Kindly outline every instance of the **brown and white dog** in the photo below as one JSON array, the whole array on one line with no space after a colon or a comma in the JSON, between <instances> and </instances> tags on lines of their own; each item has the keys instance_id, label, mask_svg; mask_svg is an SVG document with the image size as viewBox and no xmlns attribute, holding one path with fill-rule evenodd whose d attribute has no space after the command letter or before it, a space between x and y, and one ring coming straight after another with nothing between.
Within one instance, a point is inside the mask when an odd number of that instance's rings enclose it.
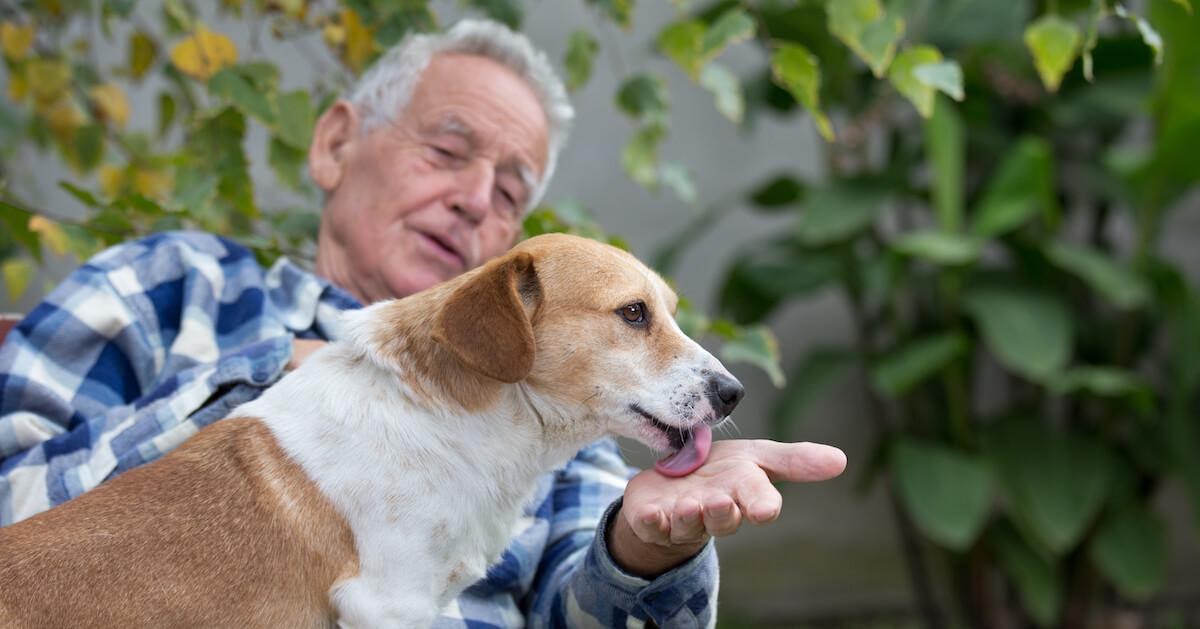
<instances>
[{"instance_id":1,"label":"brown and white dog","mask_svg":"<svg viewBox=\"0 0 1200 629\"><path fill-rule=\"evenodd\" d=\"M701 464L711 443L711 426L725 418L742 397L742 388L715 358L683 334L673 320L676 297L660 277L622 250L578 237L551 234L529 240L484 266L407 299L383 302L346 315L343 339L318 352L258 398L201 432L158 462L135 469L53 510L0 530L0 627L96 626L422 627L502 554L539 476L562 465L583 446L607 433L624 435L673 454L658 465L665 474L685 474Z\"/></svg>"}]
</instances>

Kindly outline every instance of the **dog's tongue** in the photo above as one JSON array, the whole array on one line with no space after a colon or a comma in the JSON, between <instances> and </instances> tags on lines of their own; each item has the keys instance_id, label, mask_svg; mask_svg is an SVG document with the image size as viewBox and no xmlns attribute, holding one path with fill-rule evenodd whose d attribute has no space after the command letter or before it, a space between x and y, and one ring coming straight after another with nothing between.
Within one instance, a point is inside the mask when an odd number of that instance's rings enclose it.
<instances>
[{"instance_id":1,"label":"dog's tongue","mask_svg":"<svg viewBox=\"0 0 1200 629\"><path fill-rule=\"evenodd\" d=\"M701 466L706 460L710 452L712 441L712 431L710 426L702 423L692 429L692 438L686 442L680 450L656 462L655 469L664 476L677 477L686 476Z\"/></svg>"}]
</instances>

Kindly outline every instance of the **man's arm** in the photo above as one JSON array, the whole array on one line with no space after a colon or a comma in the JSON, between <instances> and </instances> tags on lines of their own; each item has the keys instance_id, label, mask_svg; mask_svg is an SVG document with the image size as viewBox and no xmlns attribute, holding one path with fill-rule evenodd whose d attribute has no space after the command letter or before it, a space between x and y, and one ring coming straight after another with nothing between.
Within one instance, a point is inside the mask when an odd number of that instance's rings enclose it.
<instances>
[{"instance_id":1,"label":"man's arm","mask_svg":"<svg viewBox=\"0 0 1200 629\"><path fill-rule=\"evenodd\" d=\"M716 556L710 544L702 543L699 551L652 578L646 578L617 563L609 549L607 531L618 522L622 494L631 471L624 463L614 441L606 439L587 447L559 473L551 495L550 534L531 592L524 604L530 627L558 627L591 626L626 627L630 622L651 621L661 627L683 627L710 626L715 620L715 605L718 574Z\"/></svg>"},{"instance_id":2,"label":"man's arm","mask_svg":"<svg viewBox=\"0 0 1200 629\"><path fill-rule=\"evenodd\" d=\"M272 363L282 366L291 350L286 341L250 343L244 352L222 355L215 330L220 325L218 292L228 287L226 265L256 264L250 256L242 258L215 238L196 235L167 235L114 247L75 271L12 331L0 351L0 526L18 521L79 495L120 470L157 458L238 402L250 399L252 382L273 380Z\"/></svg>"}]
</instances>

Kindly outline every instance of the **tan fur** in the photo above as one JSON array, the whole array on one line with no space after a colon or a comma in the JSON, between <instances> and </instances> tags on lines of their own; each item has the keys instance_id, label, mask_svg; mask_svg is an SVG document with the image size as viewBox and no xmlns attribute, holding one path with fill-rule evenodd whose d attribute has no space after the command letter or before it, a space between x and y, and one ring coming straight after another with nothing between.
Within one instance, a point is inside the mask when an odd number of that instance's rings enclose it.
<instances>
[{"instance_id":1,"label":"tan fur","mask_svg":"<svg viewBox=\"0 0 1200 629\"><path fill-rule=\"evenodd\" d=\"M65 504L0 531L0 627L149 627L226 626L235 617L241 627L321 627L333 622L327 594L334 583L357 574L357 557L349 528L298 466L287 458L265 426L254 418L225 419L201 432L155 464L134 469Z\"/></svg>"}]
</instances>

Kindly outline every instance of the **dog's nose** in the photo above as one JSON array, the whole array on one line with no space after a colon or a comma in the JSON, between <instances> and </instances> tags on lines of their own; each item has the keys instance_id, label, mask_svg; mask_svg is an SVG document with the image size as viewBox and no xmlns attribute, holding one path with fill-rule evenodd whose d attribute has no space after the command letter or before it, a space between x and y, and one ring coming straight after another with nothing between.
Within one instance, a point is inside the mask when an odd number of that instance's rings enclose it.
<instances>
[{"instance_id":1,"label":"dog's nose","mask_svg":"<svg viewBox=\"0 0 1200 629\"><path fill-rule=\"evenodd\" d=\"M715 410L723 417L730 414L744 396L745 390L741 383L731 375L718 373L714 373L709 382L709 398Z\"/></svg>"}]
</instances>

